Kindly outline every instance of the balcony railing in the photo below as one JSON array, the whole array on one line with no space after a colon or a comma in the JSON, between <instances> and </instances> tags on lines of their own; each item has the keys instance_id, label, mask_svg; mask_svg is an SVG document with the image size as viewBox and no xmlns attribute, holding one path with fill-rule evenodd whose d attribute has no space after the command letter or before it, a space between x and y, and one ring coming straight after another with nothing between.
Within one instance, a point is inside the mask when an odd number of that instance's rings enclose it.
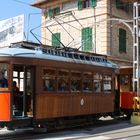
<instances>
[{"instance_id":1,"label":"balcony railing","mask_svg":"<svg viewBox=\"0 0 140 140\"><path fill-rule=\"evenodd\" d=\"M139 0L121 0L122 2L129 3L137 2Z\"/></svg>"}]
</instances>

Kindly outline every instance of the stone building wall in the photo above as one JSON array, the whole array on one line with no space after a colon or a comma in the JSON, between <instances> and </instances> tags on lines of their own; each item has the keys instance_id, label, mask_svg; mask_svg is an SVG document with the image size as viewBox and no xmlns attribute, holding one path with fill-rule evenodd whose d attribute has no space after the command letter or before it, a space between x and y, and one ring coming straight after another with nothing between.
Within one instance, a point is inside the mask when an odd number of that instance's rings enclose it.
<instances>
[{"instance_id":1,"label":"stone building wall","mask_svg":"<svg viewBox=\"0 0 140 140\"><path fill-rule=\"evenodd\" d=\"M52 45L51 42L52 33L60 32L61 34L61 42L66 46L79 48L81 45L81 29L87 27L91 27L92 29L93 41L93 48L92 52L108 55L111 59L115 60L124 65L129 65L129 62L131 65L132 59L133 46L132 41L132 34L128 28L122 23L117 22L119 21L113 21L108 19L114 18L118 18L125 19L125 20L132 19L132 8L129 8L129 11L127 12L123 10L119 9L116 8L115 0L97 0L97 6L94 8L89 7L78 11L77 0L74 1L70 1L66 3L60 5L61 14L55 18L50 20L47 16L47 10L43 10L46 12L42 14L42 24L44 27L47 26L47 28L42 28L42 41L43 43L48 45ZM125 29L127 34L126 49L126 53L120 53L119 50L119 28ZM78 22L74 18L79 19ZM62 24L62 26L61 27L58 23ZM64 24L65 21L68 24ZM65 13L68 12L67 14Z\"/></svg>"}]
</instances>

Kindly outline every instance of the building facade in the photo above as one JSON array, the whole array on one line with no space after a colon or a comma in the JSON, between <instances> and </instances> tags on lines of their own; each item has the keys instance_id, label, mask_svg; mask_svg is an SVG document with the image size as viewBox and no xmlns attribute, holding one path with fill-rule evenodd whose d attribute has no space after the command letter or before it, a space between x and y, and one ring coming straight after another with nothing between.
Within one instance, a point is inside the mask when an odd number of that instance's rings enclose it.
<instances>
[{"instance_id":1,"label":"building facade","mask_svg":"<svg viewBox=\"0 0 140 140\"><path fill-rule=\"evenodd\" d=\"M65 47L63 46L78 48L84 51L88 51L96 53L108 55L110 59L112 59L118 63L122 66L126 65L132 65L132 54L133 50L132 45L132 34L128 27L122 23L116 20L112 20L115 18L119 19L118 18L126 20L132 20L132 4L125 3L120 0L62 0L50 0L52 1L46 0L47 1L41 0L37 0L33 6L35 6L42 9L42 25L41 29L42 43L45 44L54 46Z\"/></svg>"},{"instance_id":2,"label":"building facade","mask_svg":"<svg viewBox=\"0 0 140 140\"><path fill-rule=\"evenodd\" d=\"M132 1L124 0L36 0L33 6L37 7L42 9L42 24L41 29L42 43L48 45L56 46L61 47L70 47L77 48L81 50L101 54L107 55L110 60L118 64L122 69L123 75L128 74L129 85L132 85L132 75L133 53L133 44L132 33L128 27L124 24L123 20L128 21L128 20L132 20L133 16L133 6ZM133 27L132 23L128 23L131 28ZM122 20L116 20L121 18ZM130 86L128 90L132 87Z\"/></svg>"}]
</instances>

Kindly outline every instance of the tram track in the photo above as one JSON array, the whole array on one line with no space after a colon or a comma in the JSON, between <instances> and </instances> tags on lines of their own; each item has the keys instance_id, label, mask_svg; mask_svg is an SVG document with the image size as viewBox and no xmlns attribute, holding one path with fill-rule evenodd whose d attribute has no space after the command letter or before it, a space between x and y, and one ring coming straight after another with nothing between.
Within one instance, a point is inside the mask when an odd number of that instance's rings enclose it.
<instances>
[{"instance_id":1,"label":"tram track","mask_svg":"<svg viewBox=\"0 0 140 140\"><path fill-rule=\"evenodd\" d=\"M70 129L56 130L46 133L34 133L34 131L30 130L21 131L23 130L12 131L8 131L4 133L3 134L0 130L0 140L28 140L26 139L35 140L46 138L45 139L53 138L55 134L56 135L60 136L68 132L69 133L75 134L81 131L82 131L82 133L89 136L89 138L92 134L92 130L98 129L98 128L106 126L118 124L122 122L126 122L128 121L123 118L122 119L118 119L102 121L96 121L96 124L95 121L93 125L92 125L80 127L72 128ZM82 137L72 138L72 140L75 139L82 139Z\"/></svg>"}]
</instances>

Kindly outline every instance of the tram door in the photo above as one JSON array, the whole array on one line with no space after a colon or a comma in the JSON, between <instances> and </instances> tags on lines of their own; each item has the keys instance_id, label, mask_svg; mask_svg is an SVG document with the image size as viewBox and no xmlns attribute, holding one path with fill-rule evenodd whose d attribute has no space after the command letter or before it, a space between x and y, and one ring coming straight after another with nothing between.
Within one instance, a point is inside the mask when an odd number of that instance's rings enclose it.
<instances>
[{"instance_id":1,"label":"tram door","mask_svg":"<svg viewBox=\"0 0 140 140\"><path fill-rule=\"evenodd\" d=\"M35 85L35 67L33 66L29 66L15 65L13 68L13 117L32 117L33 115L33 96L35 91L34 87L35 89L34 83Z\"/></svg>"},{"instance_id":2,"label":"tram door","mask_svg":"<svg viewBox=\"0 0 140 140\"><path fill-rule=\"evenodd\" d=\"M115 78L115 107L114 105L115 109L115 113L119 113L120 111L120 75L116 75Z\"/></svg>"},{"instance_id":3,"label":"tram door","mask_svg":"<svg viewBox=\"0 0 140 140\"><path fill-rule=\"evenodd\" d=\"M35 90L35 85L34 87L35 83L35 67L31 66L29 66L25 68L25 80L24 78L25 83L24 86L25 84L24 89L25 93L24 96L25 94L24 108L24 112L26 116L32 117L33 115L33 99L34 95L33 97Z\"/></svg>"}]
</instances>

